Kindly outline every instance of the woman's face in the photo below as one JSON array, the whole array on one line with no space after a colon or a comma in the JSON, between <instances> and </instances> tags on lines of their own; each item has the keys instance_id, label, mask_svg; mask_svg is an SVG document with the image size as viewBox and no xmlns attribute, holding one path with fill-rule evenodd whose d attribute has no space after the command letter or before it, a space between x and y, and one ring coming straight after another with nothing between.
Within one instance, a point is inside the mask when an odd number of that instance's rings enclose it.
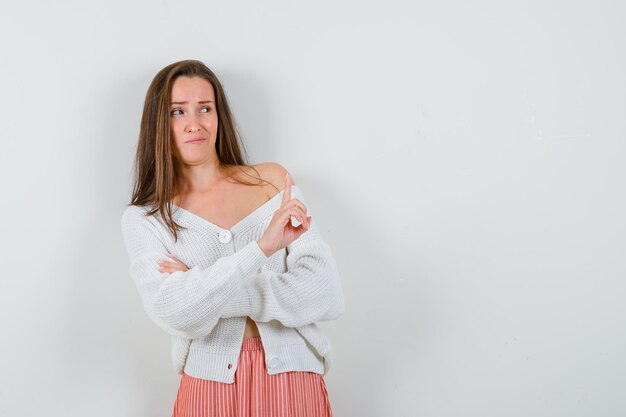
<instances>
[{"instance_id":1,"label":"woman's face","mask_svg":"<svg viewBox=\"0 0 626 417\"><path fill-rule=\"evenodd\" d=\"M197 165L205 162L215 156L215 146L218 124L218 118L215 103L215 97L212 85L202 77L194 77L180 76L174 81L170 96L170 133L178 152L184 164Z\"/></svg>"}]
</instances>

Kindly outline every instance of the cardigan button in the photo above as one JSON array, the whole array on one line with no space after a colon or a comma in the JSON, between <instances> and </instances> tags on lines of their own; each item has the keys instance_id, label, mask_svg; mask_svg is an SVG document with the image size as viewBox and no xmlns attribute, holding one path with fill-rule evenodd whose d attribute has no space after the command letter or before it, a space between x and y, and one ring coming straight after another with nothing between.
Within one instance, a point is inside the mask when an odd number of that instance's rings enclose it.
<instances>
[{"instance_id":1,"label":"cardigan button","mask_svg":"<svg viewBox=\"0 0 626 417\"><path fill-rule=\"evenodd\" d=\"M279 358L276 356L271 356L273 357L269 358L267 365L272 368L278 365L279 361Z\"/></svg>"},{"instance_id":2,"label":"cardigan button","mask_svg":"<svg viewBox=\"0 0 626 417\"><path fill-rule=\"evenodd\" d=\"M230 231L226 230L224 230L219 233L219 239L221 243L226 243L230 242L232 236Z\"/></svg>"},{"instance_id":3,"label":"cardigan button","mask_svg":"<svg viewBox=\"0 0 626 417\"><path fill-rule=\"evenodd\" d=\"M232 364L230 362L228 365L228 369L231 369L232 368Z\"/></svg>"}]
</instances>

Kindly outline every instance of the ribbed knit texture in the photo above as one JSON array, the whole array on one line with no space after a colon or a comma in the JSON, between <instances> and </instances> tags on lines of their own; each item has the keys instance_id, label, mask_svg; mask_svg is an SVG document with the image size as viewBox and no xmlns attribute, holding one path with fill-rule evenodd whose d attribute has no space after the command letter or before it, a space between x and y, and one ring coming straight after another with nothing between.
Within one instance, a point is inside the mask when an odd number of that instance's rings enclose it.
<instances>
[{"instance_id":1,"label":"ribbed knit texture","mask_svg":"<svg viewBox=\"0 0 626 417\"><path fill-rule=\"evenodd\" d=\"M135 283L147 314L155 323L172 337L172 358L175 370L180 374L184 371L193 377L233 384L247 316L256 322L265 348L268 374L292 371L309 371L326 374L332 363L332 349L330 341L314 322L337 319L345 310L343 292L337 265L328 246L322 238L314 216L310 229L285 248L267 257L257 244L282 200L284 189L229 229L225 229L180 207L174 206L173 221L188 229L180 232L176 243L160 215L146 216L147 207L128 206L121 219L122 232L130 263L130 274ZM158 261L171 261L167 252L187 265L190 269L169 274L158 271ZM300 189L294 184L291 197L306 203ZM307 215L314 214L307 204Z\"/></svg>"}]
</instances>

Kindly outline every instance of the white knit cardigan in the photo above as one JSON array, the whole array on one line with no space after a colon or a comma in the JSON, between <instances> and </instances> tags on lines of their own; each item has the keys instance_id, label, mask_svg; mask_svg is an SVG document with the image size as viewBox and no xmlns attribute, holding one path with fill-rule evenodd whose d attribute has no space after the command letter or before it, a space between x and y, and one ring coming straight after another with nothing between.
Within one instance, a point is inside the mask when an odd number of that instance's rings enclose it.
<instances>
[{"instance_id":1,"label":"white knit cardigan","mask_svg":"<svg viewBox=\"0 0 626 417\"><path fill-rule=\"evenodd\" d=\"M343 291L338 268L327 243L323 240L314 216L309 229L285 248L267 257L257 244L282 200L284 189L228 230L173 204L173 220L187 229L180 232L176 244L161 215L145 216L148 207L128 206L121 218L122 234L130 261L130 274L135 283L147 314L162 329L172 336L172 357L175 371L199 378L233 384L247 316L256 322L264 347L268 375L291 371L310 371L326 375L332 362L332 347L330 341L317 326L315 322L338 319L345 311ZM177 271L170 274L158 271L158 261L169 260L167 252L190 267L187 271ZM292 185L292 196L307 205L307 215L314 215L298 186Z\"/></svg>"}]
</instances>

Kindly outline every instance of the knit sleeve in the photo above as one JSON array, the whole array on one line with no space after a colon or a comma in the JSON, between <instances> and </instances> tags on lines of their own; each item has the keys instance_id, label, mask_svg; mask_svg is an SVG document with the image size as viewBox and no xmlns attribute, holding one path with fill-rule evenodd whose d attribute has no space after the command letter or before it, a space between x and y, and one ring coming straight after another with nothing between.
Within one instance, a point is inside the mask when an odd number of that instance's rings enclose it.
<instances>
[{"instance_id":1,"label":"knit sleeve","mask_svg":"<svg viewBox=\"0 0 626 417\"><path fill-rule=\"evenodd\" d=\"M225 318L243 316L248 316L256 321L263 322L277 320L287 327L298 327L319 321L335 320L345 312L344 297L339 271L329 246L322 238L315 218L313 218L309 229L287 247L287 271L283 273L266 270L256 273L237 293L224 309L221 316ZM301 193L295 196L306 204ZM311 212L308 205L307 212Z\"/></svg>"},{"instance_id":2,"label":"knit sleeve","mask_svg":"<svg viewBox=\"0 0 626 417\"><path fill-rule=\"evenodd\" d=\"M232 255L222 257L209 267L205 268L195 266L185 271L177 271L170 274L158 271L158 262L170 259L166 256L167 250L155 225L145 217L141 208L130 205L123 214L121 223L123 236L130 263L130 274L139 292L146 313L161 328L172 335L191 339L208 335L217 323L226 304L245 284L268 259L259 246L256 240L252 241Z\"/></svg>"}]
</instances>

